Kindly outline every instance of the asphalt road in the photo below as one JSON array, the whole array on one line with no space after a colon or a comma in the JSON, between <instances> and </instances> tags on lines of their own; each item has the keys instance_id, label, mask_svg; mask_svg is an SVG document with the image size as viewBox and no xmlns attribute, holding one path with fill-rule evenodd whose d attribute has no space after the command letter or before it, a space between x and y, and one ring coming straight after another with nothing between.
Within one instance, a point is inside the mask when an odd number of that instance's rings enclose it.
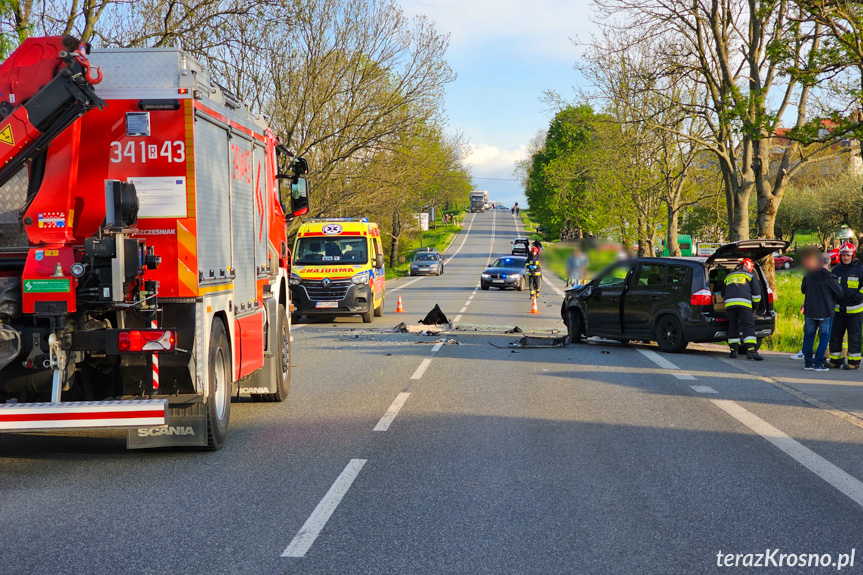
<instances>
[{"instance_id":1,"label":"asphalt road","mask_svg":"<svg viewBox=\"0 0 863 575\"><path fill-rule=\"evenodd\" d=\"M506 349L511 327L548 334L564 329L559 317L561 280L546 277L538 315L531 315L527 293L477 290L479 274L492 256L505 254L518 226L507 210L471 216L448 252L445 275L390 283L385 315L369 327L356 318L294 325L293 386L287 404L234 403L228 445L216 454L180 451L126 452L123 437L116 433L12 434L0 437L0 573L170 573L554 573L687 574L758 571L754 568L717 567L717 553L782 553L831 554L828 563L855 549L855 567L841 572L863 572L863 457L863 429L807 404L738 368L742 364L697 349L674 357L658 354L654 347L596 342L559 349ZM415 323L437 302L458 328L442 336L384 332L399 322ZM832 573L836 568L775 567L775 573ZM400 294L407 313L393 313Z\"/></svg>"}]
</instances>

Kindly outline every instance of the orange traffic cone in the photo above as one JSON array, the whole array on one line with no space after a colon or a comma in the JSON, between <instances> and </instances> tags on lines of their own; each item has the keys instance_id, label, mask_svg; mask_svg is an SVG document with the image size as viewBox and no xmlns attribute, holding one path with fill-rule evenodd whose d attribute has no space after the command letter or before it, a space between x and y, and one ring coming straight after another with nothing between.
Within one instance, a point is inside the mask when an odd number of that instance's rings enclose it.
<instances>
[{"instance_id":1,"label":"orange traffic cone","mask_svg":"<svg viewBox=\"0 0 863 575\"><path fill-rule=\"evenodd\" d=\"M397 305L397 307L395 311L397 313L403 313L405 312L403 306L401 296L398 296Z\"/></svg>"},{"instance_id":2,"label":"orange traffic cone","mask_svg":"<svg viewBox=\"0 0 863 575\"><path fill-rule=\"evenodd\" d=\"M532 307L530 311L531 314L539 314L540 312L538 309L536 297L535 296L532 300Z\"/></svg>"}]
</instances>

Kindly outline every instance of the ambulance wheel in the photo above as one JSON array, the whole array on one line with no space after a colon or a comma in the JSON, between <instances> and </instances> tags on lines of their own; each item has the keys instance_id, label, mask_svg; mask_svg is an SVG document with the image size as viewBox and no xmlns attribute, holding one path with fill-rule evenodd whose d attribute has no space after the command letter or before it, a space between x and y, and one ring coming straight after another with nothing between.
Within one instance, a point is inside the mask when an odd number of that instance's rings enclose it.
<instances>
[{"instance_id":1,"label":"ambulance wheel","mask_svg":"<svg viewBox=\"0 0 863 575\"><path fill-rule=\"evenodd\" d=\"M223 446L227 435L231 403L231 376L230 351L224 325L220 319L215 319L212 326L208 358L209 380L208 384L207 425L207 448L211 450L218 450Z\"/></svg>"},{"instance_id":2,"label":"ambulance wheel","mask_svg":"<svg viewBox=\"0 0 863 575\"><path fill-rule=\"evenodd\" d=\"M374 313L371 309L370 311L362 314L361 315L363 323L372 323L373 319L373 313Z\"/></svg>"},{"instance_id":3,"label":"ambulance wheel","mask_svg":"<svg viewBox=\"0 0 863 575\"><path fill-rule=\"evenodd\" d=\"M384 301L382 300L380 305L374 309L374 316L377 317L383 317L384 313Z\"/></svg>"}]
</instances>

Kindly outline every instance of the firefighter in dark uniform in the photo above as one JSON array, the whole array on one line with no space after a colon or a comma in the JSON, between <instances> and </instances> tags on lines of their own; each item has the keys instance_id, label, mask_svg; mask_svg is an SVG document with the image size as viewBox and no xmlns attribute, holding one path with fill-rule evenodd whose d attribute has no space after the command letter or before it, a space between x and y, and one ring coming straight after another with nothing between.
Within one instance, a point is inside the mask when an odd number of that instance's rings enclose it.
<instances>
[{"instance_id":1,"label":"firefighter in dark uniform","mask_svg":"<svg viewBox=\"0 0 863 575\"><path fill-rule=\"evenodd\" d=\"M844 294L835 307L835 313L831 330L829 350L829 367L836 369L842 367L846 369L859 369L861 361L861 348L863 346L863 300L861 281L863 281L863 265L856 258L856 248L850 243L844 243L839 250L839 262L834 267L832 272L836 277ZM843 363L843 341L847 331L847 363Z\"/></svg>"},{"instance_id":2,"label":"firefighter in dark uniform","mask_svg":"<svg viewBox=\"0 0 863 575\"><path fill-rule=\"evenodd\" d=\"M539 297L542 276L541 267L539 260L539 256L543 245L536 239L530 248L527 263L528 275L528 279L530 290L530 298Z\"/></svg>"},{"instance_id":3,"label":"firefighter in dark uniform","mask_svg":"<svg viewBox=\"0 0 863 575\"><path fill-rule=\"evenodd\" d=\"M754 275L754 263L748 257L740 260L735 270L726 276L724 284L723 294L728 320L728 342L731 350L730 357L737 358L739 350L745 352L747 359L756 360L764 359L757 351L757 340L755 332L753 304L758 304L761 300L762 296L760 280Z\"/></svg>"}]
</instances>

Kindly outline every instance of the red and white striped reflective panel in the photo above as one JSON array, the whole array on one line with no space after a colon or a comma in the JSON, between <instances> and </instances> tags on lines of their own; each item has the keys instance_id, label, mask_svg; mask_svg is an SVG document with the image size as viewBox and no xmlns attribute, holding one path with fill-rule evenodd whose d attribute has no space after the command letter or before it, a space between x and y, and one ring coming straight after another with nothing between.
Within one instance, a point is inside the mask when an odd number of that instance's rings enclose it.
<instances>
[{"instance_id":1,"label":"red and white striped reflective panel","mask_svg":"<svg viewBox=\"0 0 863 575\"><path fill-rule=\"evenodd\" d=\"M148 400L47 403L0 404L0 430L26 431L56 429L119 428L167 425L167 399Z\"/></svg>"},{"instance_id":2,"label":"red and white striped reflective panel","mask_svg":"<svg viewBox=\"0 0 863 575\"><path fill-rule=\"evenodd\" d=\"M159 389L159 358L158 354L154 353L151 358L152 364L152 387L154 392L157 392ZM151 323L151 329L158 329L158 323L154 319Z\"/></svg>"}]
</instances>

